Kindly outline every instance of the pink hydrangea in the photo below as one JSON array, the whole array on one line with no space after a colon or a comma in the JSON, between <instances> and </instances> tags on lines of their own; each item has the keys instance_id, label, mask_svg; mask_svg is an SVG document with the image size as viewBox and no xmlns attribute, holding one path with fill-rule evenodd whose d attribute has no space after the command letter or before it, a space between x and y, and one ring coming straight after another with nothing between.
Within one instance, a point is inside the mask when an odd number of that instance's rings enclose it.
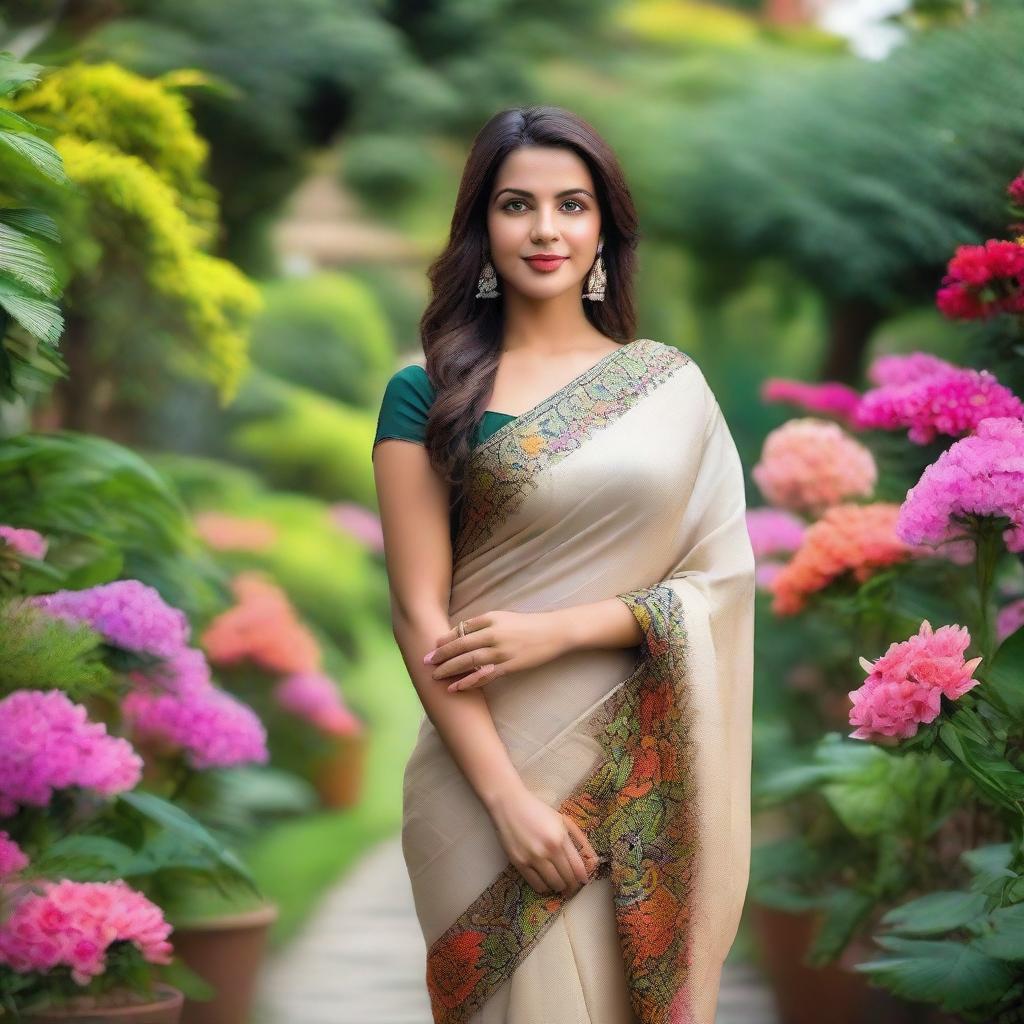
<instances>
[{"instance_id":1,"label":"pink hydrangea","mask_svg":"<svg viewBox=\"0 0 1024 1024\"><path fill-rule=\"evenodd\" d=\"M26 599L54 616L85 623L104 636L112 646L167 657L184 646L190 635L190 626L184 612L167 604L156 589L135 579L117 581L81 590L65 590Z\"/></svg>"},{"instance_id":2,"label":"pink hydrangea","mask_svg":"<svg viewBox=\"0 0 1024 1024\"><path fill-rule=\"evenodd\" d=\"M928 372L914 372L910 378L898 383L887 383L864 393L854 418L861 427L890 430L908 428L908 439L917 444L928 444L938 434L957 436L969 433L983 420L990 417L1024 417L1024 403L989 372L943 364Z\"/></svg>"},{"instance_id":3,"label":"pink hydrangea","mask_svg":"<svg viewBox=\"0 0 1024 1024\"><path fill-rule=\"evenodd\" d=\"M1024 206L1024 172L1013 179L1007 186L1006 192L1012 202L1019 206Z\"/></svg>"},{"instance_id":4,"label":"pink hydrangea","mask_svg":"<svg viewBox=\"0 0 1024 1024\"><path fill-rule=\"evenodd\" d=\"M361 731L361 724L344 703L335 680L321 673L315 672L302 672L289 675L279 681L274 690L275 699L284 709L307 720L325 732L340 735L352 735Z\"/></svg>"},{"instance_id":5,"label":"pink hydrangea","mask_svg":"<svg viewBox=\"0 0 1024 1024\"><path fill-rule=\"evenodd\" d=\"M168 940L172 928L157 905L119 879L107 882L78 882L65 879L57 882L42 882L39 892L32 892L17 900L9 917L0 924L0 961L18 973L45 972L60 966L69 966L74 981L83 987L106 970L106 954L112 944L123 941L134 944L146 961L157 964L170 964L174 948Z\"/></svg>"},{"instance_id":6,"label":"pink hydrangea","mask_svg":"<svg viewBox=\"0 0 1024 1024\"><path fill-rule=\"evenodd\" d=\"M848 693L853 705L848 720L857 729L849 735L857 739L869 739L879 736L909 738L916 734L919 725L932 722L941 711L941 696L954 701L980 683L971 676L981 660L980 656L965 662L964 653L972 640L965 626L945 625L935 631L925 619L917 634L904 641L891 644L886 653L873 664L862 657L859 664L869 673L862 687Z\"/></svg>"},{"instance_id":7,"label":"pink hydrangea","mask_svg":"<svg viewBox=\"0 0 1024 1024\"><path fill-rule=\"evenodd\" d=\"M10 836L8 832L0 829L0 878L22 870L28 865L29 860L20 847Z\"/></svg>"},{"instance_id":8,"label":"pink hydrangea","mask_svg":"<svg viewBox=\"0 0 1024 1024\"><path fill-rule=\"evenodd\" d=\"M878 473L873 456L866 447L848 435L838 424L810 417L791 420L769 433L765 440L760 461L752 468L752 476L768 502L781 508L816 515L848 498L872 496Z\"/></svg>"},{"instance_id":9,"label":"pink hydrangea","mask_svg":"<svg viewBox=\"0 0 1024 1024\"><path fill-rule=\"evenodd\" d=\"M909 544L938 544L964 533L966 527L956 519L967 515L1009 517L1012 524L1003 534L1008 549L1015 552L1024 551L1024 420L1001 417L982 420L975 433L956 442L927 467L916 485L909 490L898 515L897 534Z\"/></svg>"},{"instance_id":10,"label":"pink hydrangea","mask_svg":"<svg viewBox=\"0 0 1024 1024\"><path fill-rule=\"evenodd\" d=\"M755 559L759 560L779 554L789 554L800 548L807 526L802 519L784 510L768 507L747 509L746 523Z\"/></svg>"},{"instance_id":11,"label":"pink hydrangea","mask_svg":"<svg viewBox=\"0 0 1024 1024\"><path fill-rule=\"evenodd\" d=\"M1019 598L1003 606L998 612L996 622L996 631L997 639L1001 642L1024 625L1024 598Z\"/></svg>"},{"instance_id":12,"label":"pink hydrangea","mask_svg":"<svg viewBox=\"0 0 1024 1024\"><path fill-rule=\"evenodd\" d=\"M7 525L0 525L0 536L15 550L25 556L39 560L45 558L48 545L46 538L38 532L29 528L18 528Z\"/></svg>"},{"instance_id":13,"label":"pink hydrangea","mask_svg":"<svg viewBox=\"0 0 1024 1024\"><path fill-rule=\"evenodd\" d=\"M264 764L269 758L266 731L258 716L251 708L211 682L208 663L202 652L192 648L185 648L148 676L138 672L131 674L137 687L122 700L122 711L126 721L140 740L157 741L183 751L190 766L197 770L255 762Z\"/></svg>"},{"instance_id":14,"label":"pink hydrangea","mask_svg":"<svg viewBox=\"0 0 1024 1024\"><path fill-rule=\"evenodd\" d=\"M85 708L72 702L63 692L53 689L48 691L18 690L0 700L0 816L15 814L19 805L47 806L54 790L75 786L110 795L133 788L141 777L142 761L126 739L108 735L105 724L89 722Z\"/></svg>"},{"instance_id":15,"label":"pink hydrangea","mask_svg":"<svg viewBox=\"0 0 1024 1024\"><path fill-rule=\"evenodd\" d=\"M903 354L884 354L876 357L869 366L867 376L877 387L894 386L911 383L943 370L952 370L958 368L953 364L930 353L919 351Z\"/></svg>"},{"instance_id":16,"label":"pink hydrangea","mask_svg":"<svg viewBox=\"0 0 1024 1024\"><path fill-rule=\"evenodd\" d=\"M837 382L812 383L780 378L769 378L762 384L761 397L764 402L781 402L791 404L809 412L831 415L849 427L854 427L853 414L860 401L860 393L847 385Z\"/></svg>"}]
</instances>

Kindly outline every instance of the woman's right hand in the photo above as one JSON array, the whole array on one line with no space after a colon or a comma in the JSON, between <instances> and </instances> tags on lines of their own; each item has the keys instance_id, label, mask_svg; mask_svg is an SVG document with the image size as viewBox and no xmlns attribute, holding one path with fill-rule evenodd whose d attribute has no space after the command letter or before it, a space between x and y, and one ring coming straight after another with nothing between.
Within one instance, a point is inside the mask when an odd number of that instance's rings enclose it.
<instances>
[{"instance_id":1,"label":"woman's right hand","mask_svg":"<svg viewBox=\"0 0 1024 1024\"><path fill-rule=\"evenodd\" d=\"M500 840L511 861L538 894L554 890L573 896L589 879L598 864L598 857L585 833L573 819L550 806L523 786L504 795L489 808Z\"/></svg>"}]
</instances>

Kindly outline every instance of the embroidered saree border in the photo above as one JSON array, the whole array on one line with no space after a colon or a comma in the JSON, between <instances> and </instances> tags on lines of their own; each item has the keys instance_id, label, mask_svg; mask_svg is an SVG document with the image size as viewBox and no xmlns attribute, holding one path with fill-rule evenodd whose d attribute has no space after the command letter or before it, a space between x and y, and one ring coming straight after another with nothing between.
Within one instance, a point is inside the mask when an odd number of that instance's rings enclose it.
<instances>
[{"instance_id":1,"label":"embroidered saree border","mask_svg":"<svg viewBox=\"0 0 1024 1024\"><path fill-rule=\"evenodd\" d=\"M686 684L686 633L681 604L672 586L663 583L617 595L631 609L643 633L637 667L577 729L598 739L603 751L586 777L560 805L559 810L573 818L586 833L602 862L596 876L610 875L621 951L634 1012L641 1024L691 1024L693 1017L689 1002L688 975L692 963L691 930L699 842L692 699ZM435 1024L463 1024L504 983L545 933L570 898L558 893L538 894L511 863L428 949L426 981Z\"/></svg>"},{"instance_id":2,"label":"embroidered saree border","mask_svg":"<svg viewBox=\"0 0 1024 1024\"><path fill-rule=\"evenodd\" d=\"M640 339L625 345L529 411L503 425L473 450L467 475L466 498L458 526L453 555L456 563L477 550L497 528L521 507L537 475L583 445L596 432L617 419L691 359L678 349L650 339Z\"/></svg>"}]
</instances>

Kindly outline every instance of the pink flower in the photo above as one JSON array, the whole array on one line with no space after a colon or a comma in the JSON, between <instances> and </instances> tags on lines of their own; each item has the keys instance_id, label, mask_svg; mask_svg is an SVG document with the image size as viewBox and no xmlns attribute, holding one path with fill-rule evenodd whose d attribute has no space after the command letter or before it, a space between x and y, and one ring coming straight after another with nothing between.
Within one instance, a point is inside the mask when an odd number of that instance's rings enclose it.
<instances>
[{"instance_id":1,"label":"pink flower","mask_svg":"<svg viewBox=\"0 0 1024 1024\"><path fill-rule=\"evenodd\" d=\"M849 427L855 426L852 416L860 400L860 393L849 386L836 382L814 383L778 378L769 378L762 384L761 397L764 402L783 402L795 405L808 412L831 415Z\"/></svg>"},{"instance_id":2,"label":"pink flower","mask_svg":"<svg viewBox=\"0 0 1024 1024\"><path fill-rule=\"evenodd\" d=\"M1001 608L997 615L996 624L997 641L1001 642L1024 625L1024 598L1019 598Z\"/></svg>"},{"instance_id":3,"label":"pink flower","mask_svg":"<svg viewBox=\"0 0 1024 1024\"><path fill-rule=\"evenodd\" d=\"M938 309L947 317L972 319L990 316L998 312L1022 312L1024 273L1024 246L1015 241L991 239L980 245L959 245L949 264L936 298Z\"/></svg>"},{"instance_id":4,"label":"pink flower","mask_svg":"<svg viewBox=\"0 0 1024 1024\"><path fill-rule=\"evenodd\" d=\"M7 875L20 871L28 865L29 861L27 857L16 842L11 839L8 832L0 829L0 878Z\"/></svg>"},{"instance_id":5,"label":"pink flower","mask_svg":"<svg viewBox=\"0 0 1024 1024\"><path fill-rule=\"evenodd\" d=\"M1014 203L1019 206L1024 206L1024 172L1023 172L1009 183L1006 190L1007 194Z\"/></svg>"},{"instance_id":6,"label":"pink flower","mask_svg":"<svg viewBox=\"0 0 1024 1024\"><path fill-rule=\"evenodd\" d=\"M869 675L861 687L848 693L853 704L848 721L858 728L849 736L859 739L869 739L879 736L893 736L903 739L915 736L920 724L931 723L941 711L941 696L954 701L981 682L972 678L972 673L981 661L980 657L965 662L964 655L971 639L966 627L947 625L934 631L926 619L917 634L904 641L891 644L886 653L873 664L861 657L860 664Z\"/></svg>"},{"instance_id":7,"label":"pink flower","mask_svg":"<svg viewBox=\"0 0 1024 1024\"><path fill-rule=\"evenodd\" d=\"M318 672L304 672L288 675L276 685L274 692L275 699L286 710L309 721L323 731L338 735L354 735L362 731L362 725L344 703L337 685L330 677Z\"/></svg>"},{"instance_id":8,"label":"pink flower","mask_svg":"<svg viewBox=\"0 0 1024 1024\"><path fill-rule=\"evenodd\" d=\"M928 443L938 434L954 436L970 433L984 419L997 416L1024 417L1024 404L989 372L953 366L938 359L929 372L927 360L903 369L909 372L907 379L898 380L898 371L891 375L895 380L865 392L855 414L856 422L863 427L889 430L907 427L909 440L918 444Z\"/></svg>"},{"instance_id":9,"label":"pink flower","mask_svg":"<svg viewBox=\"0 0 1024 1024\"><path fill-rule=\"evenodd\" d=\"M909 544L938 544L965 533L965 527L957 518L971 515L980 516L1009 517L1012 525L1003 534L1008 550L1016 552L1024 550L1024 420L1002 417L982 420L975 433L956 442L925 470L917 484L909 490L898 517L897 534Z\"/></svg>"},{"instance_id":10,"label":"pink flower","mask_svg":"<svg viewBox=\"0 0 1024 1024\"><path fill-rule=\"evenodd\" d=\"M752 475L765 497L771 504L793 511L816 515L828 508L852 497L868 497L872 495L877 475L874 459L869 450L842 430L837 424L807 416L791 420L769 433L764 443L761 459L753 468Z\"/></svg>"},{"instance_id":11,"label":"pink flower","mask_svg":"<svg viewBox=\"0 0 1024 1024\"><path fill-rule=\"evenodd\" d=\"M51 594L28 598L27 601L58 617L84 622L104 636L110 645L165 657L170 656L187 642L191 629L184 612L167 604L156 589L134 579L127 579L80 590L62 590Z\"/></svg>"},{"instance_id":12,"label":"pink flower","mask_svg":"<svg viewBox=\"0 0 1024 1024\"><path fill-rule=\"evenodd\" d=\"M137 687L122 700L122 712L139 740L156 740L185 751L187 761L196 771L253 762L264 763L269 759L264 725L251 708L211 682L208 663L202 652L192 648L185 648L159 668L150 670L148 675L138 672L130 675Z\"/></svg>"},{"instance_id":13,"label":"pink flower","mask_svg":"<svg viewBox=\"0 0 1024 1024\"><path fill-rule=\"evenodd\" d=\"M246 518L213 511L206 511L197 514L193 520L198 534L207 545L216 551L261 551L273 546L278 540L278 529L272 522L259 518Z\"/></svg>"},{"instance_id":14,"label":"pink flower","mask_svg":"<svg viewBox=\"0 0 1024 1024\"><path fill-rule=\"evenodd\" d=\"M7 525L0 525L0 536L15 550L28 557L40 560L44 559L48 547L48 543L44 536L37 531L27 528L17 528Z\"/></svg>"},{"instance_id":15,"label":"pink flower","mask_svg":"<svg viewBox=\"0 0 1024 1024\"><path fill-rule=\"evenodd\" d=\"M906 354L883 354L874 359L868 368L867 376L877 386L892 386L910 383L931 375L941 370L956 370L956 365L930 353L919 351Z\"/></svg>"},{"instance_id":16,"label":"pink flower","mask_svg":"<svg viewBox=\"0 0 1024 1024\"><path fill-rule=\"evenodd\" d=\"M786 511L769 507L749 508L746 514L747 529L756 561L778 554L789 554L800 548L807 526L802 520Z\"/></svg>"},{"instance_id":17,"label":"pink flower","mask_svg":"<svg viewBox=\"0 0 1024 1024\"><path fill-rule=\"evenodd\" d=\"M331 507L330 513L333 523L344 532L358 540L368 549L374 551L383 551L383 537L380 519L375 513L360 504L352 502L339 502Z\"/></svg>"},{"instance_id":18,"label":"pink flower","mask_svg":"<svg viewBox=\"0 0 1024 1024\"><path fill-rule=\"evenodd\" d=\"M120 879L108 882L78 882L65 879L58 882L41 882L41 892L32 892L17 900L9 917L0 924L0 961L18 973L45 972L59 966L69 966L74 981L82 987L106 970L106 952L114 942L131 941L149 963L170 964L174 950L168 938L172 930L159 907Z\"/></svg>"},{"instance_id":19,"label":"pink flower","mask_svg":"<svg viewBox=\"0 0 1024 1024\"><path fill-rule=\"evenodd\" d=\"M54 689L47 691L17 690L0 700L0 816L15 814L19 805L47 806L54 790L75 786L110 795L133 788L141 777L142 762L127 740L107 734L106 725L88 721L86 708L71 702L63 692Z\"/></svg>"}]
</instances>

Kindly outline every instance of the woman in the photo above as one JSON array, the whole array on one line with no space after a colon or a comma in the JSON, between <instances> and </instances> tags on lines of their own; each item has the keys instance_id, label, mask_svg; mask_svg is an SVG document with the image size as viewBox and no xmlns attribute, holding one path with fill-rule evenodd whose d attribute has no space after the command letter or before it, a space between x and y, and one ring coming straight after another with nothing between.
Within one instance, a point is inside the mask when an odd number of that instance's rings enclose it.
<instances>
[{"instance_id":1,"label":"woman","mask_svg":"<svg viewBox=\"0 0 1024 1024\"><path fill-rule=\"evenodd\" d=\"M633 272L637 233L634 207L615 156L590 125L559 107L503 110L484 126L472 146L456 202L448 247L429 270L434 295L420 323L427 368L408 366L391 377L382 402L373 451L396 638L425 711L404 778L403 851L427 948L426 980L435 1024L713 1024L721 966L737 931L748 877L754 561L746 531L742 466L718 404L694 361L671 345L634 337Z\"/></svg>"}]
</instances>

